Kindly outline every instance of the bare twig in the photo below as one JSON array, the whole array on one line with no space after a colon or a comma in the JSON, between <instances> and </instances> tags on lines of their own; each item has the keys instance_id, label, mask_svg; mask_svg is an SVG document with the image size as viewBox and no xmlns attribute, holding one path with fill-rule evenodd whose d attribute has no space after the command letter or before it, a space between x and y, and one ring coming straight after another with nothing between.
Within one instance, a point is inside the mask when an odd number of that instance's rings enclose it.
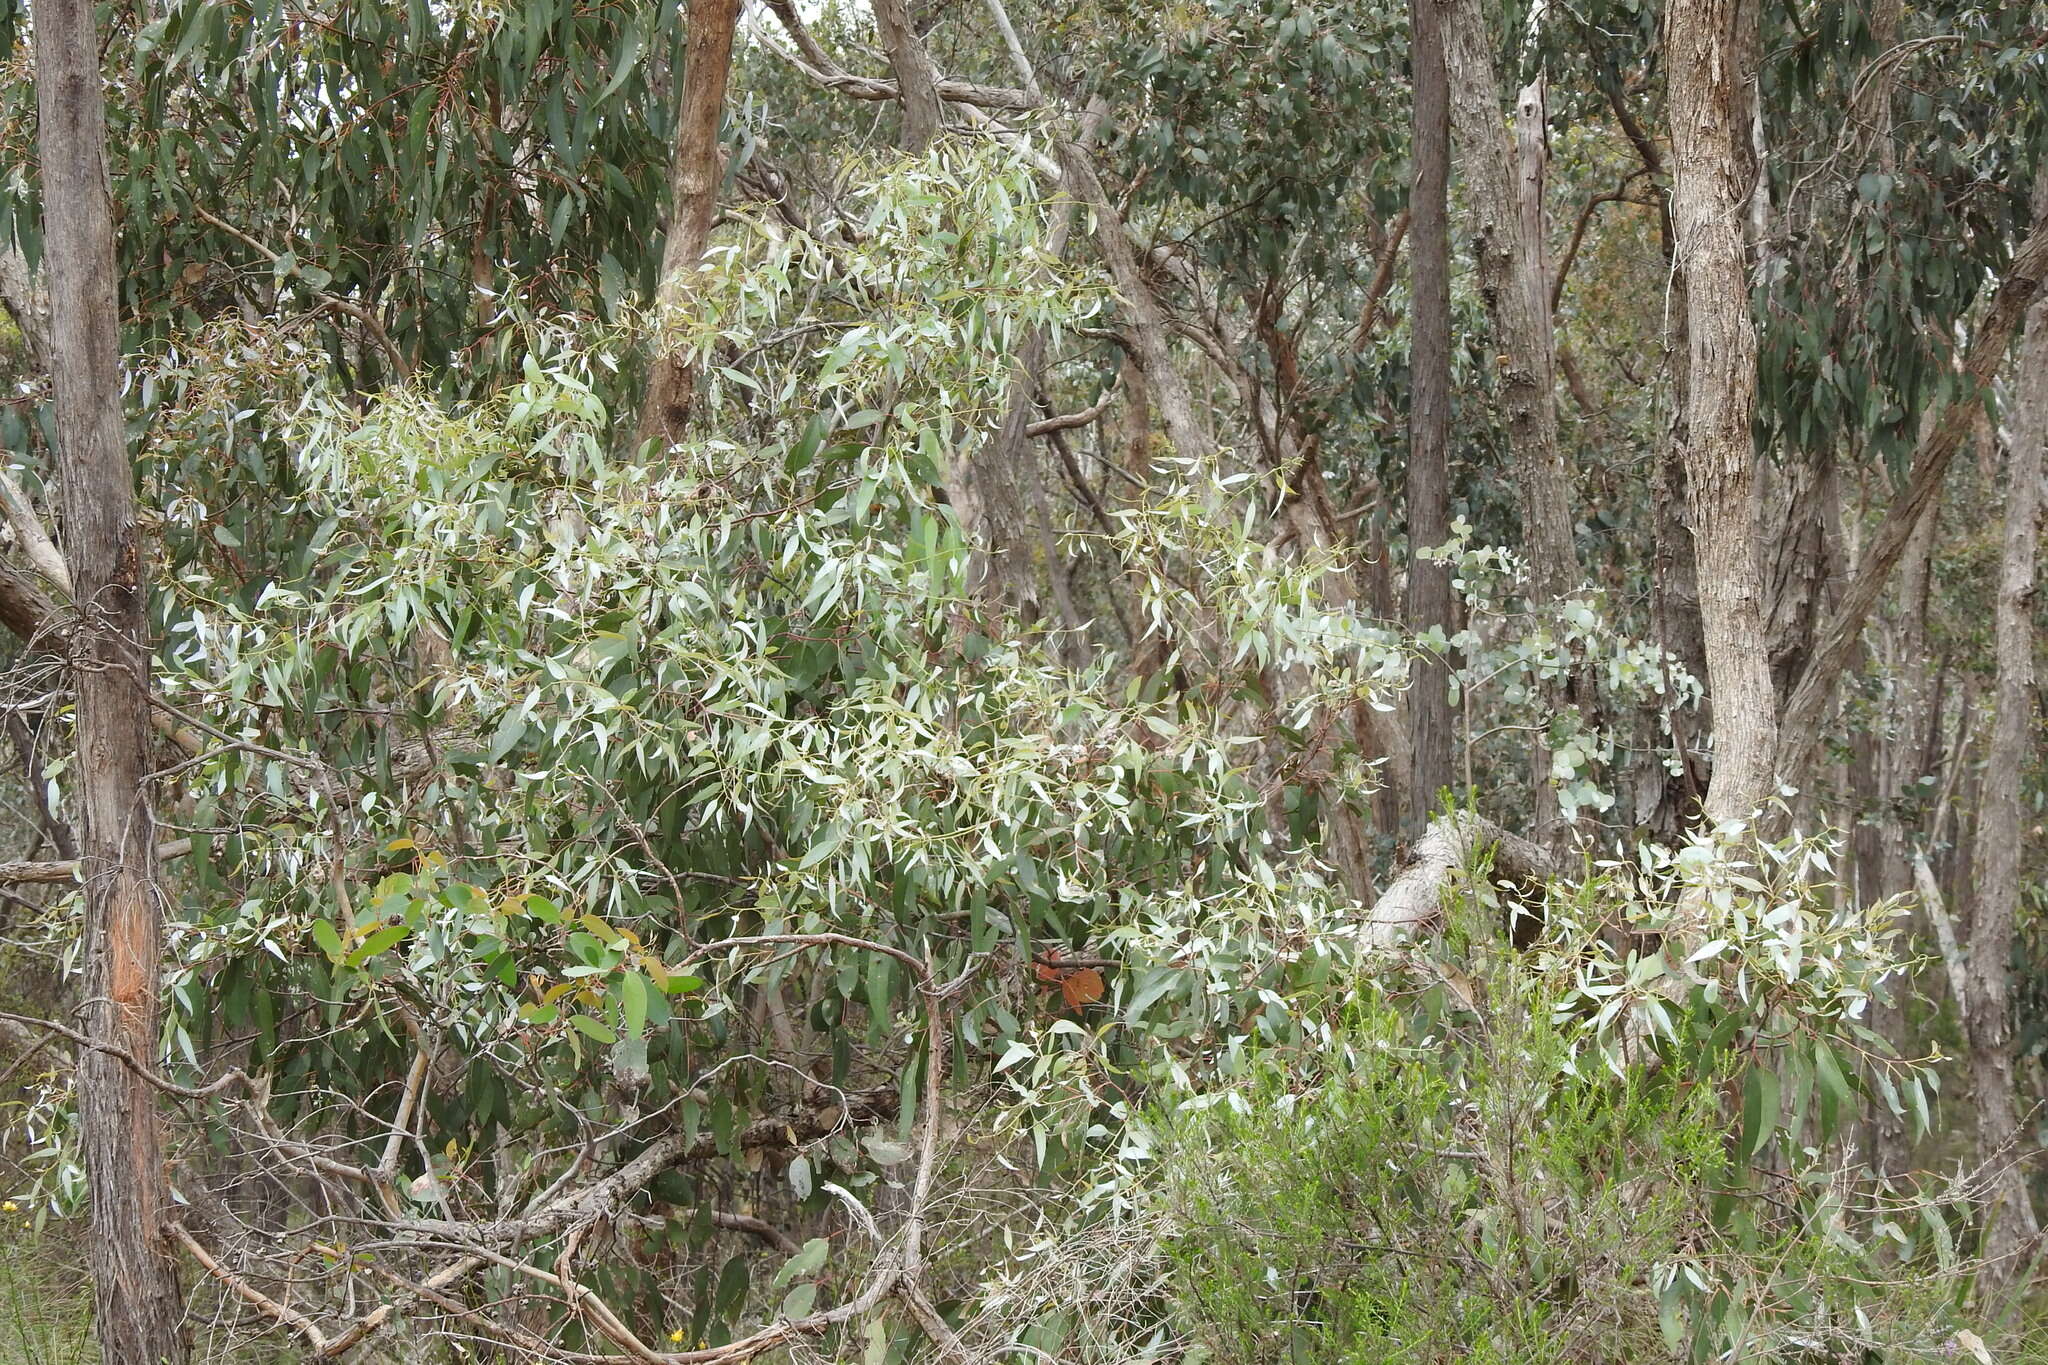
<instances>
[{"instance_id":1,"label":"bare twig","mask_svg":"<svg viewBox=\"0 0 2048 1365\"><path fill-rule=\"evenodd\" d=\"M71 1042L78 1047L115 1058L147 1084L165 1094L188 1100L206 1099L221 1093L232 1086L251 1084L251 1078L239 1068L232 1069L204 1086L188 1087L165 1079L127 1049L95 1040L78 1031L53 1021L0 1010L0 1019L42 1030Z\"/></svg>"},{"instance_id":2,"label":"bare twig","mask_svg":"<svg viewBox=\"0 0 2048 1365\"><path fill-rule=\"evenodd\" d=\"M365 332L390 361L394 372L402 381L410 378L411 368L405 356L376 317L360 305L324 290L312 288L308 283L309 289L320 302L320 308L340 312L355 319L363 325ZM200 205L193 204L193 213L201 220L233 237L274 262L282 258L285 253L276 252L258 239L218 217Z\"/></svg>"},{"instance_id":3,"label":"bare twig","mask_svg":"<svg viewBox=\"0 0 2048 1365\"><path fill-rule=\"evenodd\" d=\"M1916 891L1934 926L1940 954L1959 1016L1968 1018L1968 968L1945 900L1923 850L1916 848L1913 855L1913 872Z\"/></svg>"},{"instance_id":4,"label":"bare twig","mask_svg":"<svg viewBox=\"0 0 2048 1365\"><path fill-rule=\"evenodd\" d=\"M850 74L831 57L810 33L791 0L766 0L767 6L798 49L794 53L764 33L759 35L764 44L819 85L856 99L872 101L898 101L902 94L896 82ZM938 97L946 102L984 109L1025 111L1038 107L1042 101L1028 91L979 85L940 76L936 82Z\"/></svg>"},{"instance_id":5,"label":"bare twig","mask_svg":"<svg viewBox=\"0 0 2048 1365\"><path fill-rule=\"evenodd\" d=\"M166 1234L181 1245L207 1273L261 1313L301 1334L317 1354L327 1355L328 1340L317 1325L297 1311L266 1296L243 1279L226 1270L193 1236L182 1224L172 1223L165 1228Z\"/></svg>"}]
</instances>

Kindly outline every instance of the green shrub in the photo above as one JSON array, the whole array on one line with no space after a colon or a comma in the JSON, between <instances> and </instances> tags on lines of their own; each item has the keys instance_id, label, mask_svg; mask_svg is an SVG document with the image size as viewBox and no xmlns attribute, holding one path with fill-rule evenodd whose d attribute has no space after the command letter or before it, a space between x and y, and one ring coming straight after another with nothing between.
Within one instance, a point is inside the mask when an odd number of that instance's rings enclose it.
<instances>
[{"instance_id":1,"label":"green shrub","mask_svg":"<svg viewBox=\"0 0 2048 1365\"><path fill-rule=\"evenodd\" d=\"M1971 1358L1985 1328L1954 1316L1970 1284L1952 1232L1959 1215L1938 1199L1876 1186L1837 1144L1756 1143L1742 1121L1754 1051L1686 1042L1726 1031L1687 1015L1613 1066L1576 1067L1585 1029L1565 980L1484 937L1439 947L1442 961L1370 983L1314 1048L1265 1051L1237 1079L1166 1116L1157 1166L1173 1312L1194 1359L1356 1365L1375 1362L1886 1361Z\"/></svg>"}]
</instances>

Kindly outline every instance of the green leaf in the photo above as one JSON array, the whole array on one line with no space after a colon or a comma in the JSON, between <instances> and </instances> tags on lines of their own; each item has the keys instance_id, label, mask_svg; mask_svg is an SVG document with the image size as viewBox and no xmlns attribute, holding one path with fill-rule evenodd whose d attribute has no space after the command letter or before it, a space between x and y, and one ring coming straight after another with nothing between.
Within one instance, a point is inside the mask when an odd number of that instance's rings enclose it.
<instances>
[{"instance_id":1,"label":"green leaf","mask_svg":"<svg viewBox=\"0 0 2048 1365\"><path fill-rule=\"evenodd\" d=\"M522 740L527 728L527 720L520 708L512 708L502 717L486 755L486 763L498 763Z\"/></svg>"},{"instance_id":2,"label":"green leaf","mask_svg":"<svg viewBox=\"0 0 2048 1365\"><path fill-rule=\"evenodd\" d=\"M735 1255L726 1262L720 1274L714 1299L716 1312L721 1316L730 1316L742 1306L749 1287L749 1273L746 1255Z\"/></svg>"},{"instance_id":3,"label":"green leaf","mask_svg":"<svg viewBox=\"0 0 2048 1365\"><path fill-rule=\"evenodd\" d=\"M358 967L408 936L411 931L406 925L389 925L370 934L346 959L346 966Z\"/></svg>"},{"instance_id":4,"label":"green leaf","mask_svg":"<svg viewBox=\"0 0 2048 1365\"><path fill-rule=\"evenodd\" d=\"M615 1073L623 1079L642 1082L651 1077L647 1059L648 1043L644 1037L621 1038L612 1048L612 1066Z\"/></svg>"},{"instance_id":5,"label":"green leaf","mask_svg":"<svg viewBox=\"0 0 2048 1365\"><path fill-rule=\"evenodd\" d=\"M1850 1084L1828 1044L1824 1040L1816 1039L1813 1047L1816 1078L1820 1093L1822 1130L1830 1136L1836 1129L1840 1114L1851 1102L1852 1092Z\"/></svg>"},{"instance_id":6,"label":"green leaf","mask_svg":"<svg viewBox=\"0 0 2048 1365\"><path fill-rule=\"evenodd\" d=\"M1744 1159L1753 1158L1776 1131L1780 1111L1781 1081L1776 1071L1758 1063L1751 1067L1745 1079L1743 1117L1739 1150Z\"/></svg>"},{"instance_id":7,"label":"green leaf","mask_svg":"<svg viewBox=\"0 0 2048 1365\"><path fill-rule=\"evenodd\" d=\"M630 77L637 61L641 42L640 30L636 27L628 27L623 34L619 49L613 54L612 61L614 72L610 80L589 103L594 106L602 103L614 95Z\"/></svg>"},{"instance_id":8,"label":"green leaf","mask_svg":"<svg viewBox=\"0 0 2048 1365\"><path fill-rule=\"evenodd\" d=\"M773 1283L773 1288L780 1289L799 1278L813 1274L825 1265L830 1251L829 1239L814 1238L807 1241L797 1254L790 1259L778 1272Z\"/></svg>"},{"instance_id":9,"label":"green leaf","mask_svg":"<svg viewBox=\"0 0 2048 1365\"><path fill-rule=\"evenodd\" d=\"M796 870L801 871L814 867L834 854L845 840L848 830L846 822L834 820L816 837L800 861Z\"/></svg>"},{"instance_id":10,"label":"green leaf","mask_svg":"<svg viewBox=\"0 0 2048 1365\"><path fill-rule=\"evenodd\" d=\"M601 1021L586 1015L578 1014L570 1017L570 1024L582 1033L595 1041L608 1046L618 1042L618 1034Z\"/></svg>"},{"instance_id":11,"label":"green leaf","mask_svg":"<svg viewBox=\"0 0 2048 1365\"><path fill-rule=\"evenodd\" d=\"M332 962L339 964L344 958L343 946L338 933L331 921L321 918L313 921L309 932L315 944Z\"/></svg>"},{"instance_id":12,"label":"green leaf","mask_svg":"<svg viewBox=\"0 0 2048 1365\"><path fill-rule=\"evenodd\" d=\"M638 1038L645 1029L648 1011L648 988L646 978L636 971L628 971L620 978L619 989L623 1032L627 1037Z\"/></svg>"}]
</instances>

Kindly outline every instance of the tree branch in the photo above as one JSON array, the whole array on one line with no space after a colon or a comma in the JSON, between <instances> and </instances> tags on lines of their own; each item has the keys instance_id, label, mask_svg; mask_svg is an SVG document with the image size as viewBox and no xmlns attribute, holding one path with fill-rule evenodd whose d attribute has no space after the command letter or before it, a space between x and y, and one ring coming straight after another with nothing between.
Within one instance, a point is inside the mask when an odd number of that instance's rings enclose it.
<instances>
[{"instance_id":1,"label":"tree branch","mask_svg":"<svg viewBox=\"0 0 2048 1365\"><path fill-rule=\"evenodd\" d=\"M1966 391L1948 406L1916 450L1906 490L1893 500L1836 611L1817 636L1810 660L1784 708L1776 766L1780 779L1798 784L1810 765L1820 742L1820 730L1839 680L1855 654L1863 628L1924 513L1937 500L1951 462L1976 424L1983 399L2027 310L2048 276L2048 218L2038 218L2015 254L1971 340L1961 377Z\"/></svg>"},{"instance_id":2,"label":"tree branch","mask_svg":"<svg viewBox=\"0 0 2048 1365\"><path fill-rule=\"evenodd\" d=\"M80 859L60 859L47 861L15 860L0 862L0 885L57 884L78 880L80 875ZM155 853L159 860L181 857L191 852L192 842L189 838L159 844Z\"/></svg>"},{"instance_id":3,"label":"tree branch","mask_svg":"<svg viewBox=\"0 0 2048 1365\"><path fill-rule=\"evenodd\" d=\"M1051 416L1026 424L1023 435L1034 438L1048 436L1054 433L1088 425L1097 420L1110 405L1117 393L1117 386L1112 384L1092 406L1073 413Z\"/></svg>"},{"instance_id":4,"label":"tree branch","mask_svg":"<svg viewBox=\"0 0 2048 1365\"><path fill-rule=\"evenodd\" d=\"M1490 848L1494 868L1519 881L1543 881L1554 875L1554 864L1546 849L1470 812L1455 812L1434 820L1414 847L1409 862L1375 904L1365 928L1368 943L1388 946L1440 920L1448 891L1454 879Z\"/></svg>"},{"instance_id":5,"label":"tree branch","mask_svg":"<svg viewBox=\"0 0 2048 1365\"><path fill-rule=\"evenodd\" d=\"M839 66L810 33L790 0L766 0L766 5L798 48L795 53L763 35L765 44L819 85L856 99L872 101L900 100L902 91L895 82L852 74ZM1044 101L1028 92L1009 88L985 86L939 76L936 81L937 94L942 101L980 108L1023 112L1039 107Z\"/></svg>"}]
</instances>

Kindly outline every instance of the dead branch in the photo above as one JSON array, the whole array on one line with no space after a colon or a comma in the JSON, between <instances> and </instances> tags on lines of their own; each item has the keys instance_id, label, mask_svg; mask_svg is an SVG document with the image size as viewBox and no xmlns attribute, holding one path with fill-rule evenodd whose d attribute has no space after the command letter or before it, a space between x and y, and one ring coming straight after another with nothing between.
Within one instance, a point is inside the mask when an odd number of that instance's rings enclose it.
<instances>
[{"instance_id":1,"label":"dead branch","mask_svg":"<svg viewBox=\"0 0 2048 1365\"><path fill-rule=\"evenodd\" d=\"M1118 385L1112 383L1096 402L1087 408L1073 413L1053 415L1027 424L1024 429L1024 435L1032 438L1049 436L1053 433L1089 425L1098 419L1108 407L1118 393Z\"/></svg>"},{"instance_id":2,"label":"dead branch","mask_svg":"<svg viewBox=\"0 0 2048 1365\"><path fill-rule=\"evenodd\" d=\"M57 884L77 881L80 875L80 861L76 859L52 860L11 860L0 863L0 885ZM180 839L159 844L155 855L160 861L186 856L192 849L191 839Z\"/></svg>"},{"instance_id":3,"label":"dead branch","mask_svg":"<svg viewBox=\"0 0 2048 1365\"><path fill-rule=\"evenodd\" d=\"M1455 812L1434 820L1414 847L1409 861L1375 904L1366 925L1367 942L1387 946L1441 920L1447 892L1461 875L1490 850L1494 869L1520 882L1539 882L1554 876L1554 864L1547 850L1471 812Z\"/></svg>"}]
</instances>

